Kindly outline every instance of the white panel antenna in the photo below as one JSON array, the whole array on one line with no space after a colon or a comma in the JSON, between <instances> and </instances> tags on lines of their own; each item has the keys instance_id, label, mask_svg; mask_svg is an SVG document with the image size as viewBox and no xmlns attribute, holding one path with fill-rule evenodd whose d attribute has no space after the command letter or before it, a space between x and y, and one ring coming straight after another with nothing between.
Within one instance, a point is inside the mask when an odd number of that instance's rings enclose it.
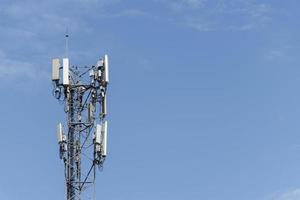
<instances>
[{"instance_id":1,"label":"white panel antenna","mask_svg":"<svg viewBox=\"0 0 300 200\"><path fill-rule=\"evenodd\" d=\"M60 66L60 60L57 58L56 58L52 60L52 80L55 81L59 80L60 78L60 72L59 74Z\"/></svg>"},{"instance_id":2,"label":"white panel antenna","mask_svg":"<svg viewBox=\"0 0 300 200\"><path fill-rule=\"evenodd\" d=\"M95 144L96 152L99 153L101 152L101 138L102 140L101 133L101 125L97 124L95 132Z\"/></svg>"},{"instance_id":3,"label":"white panel antenna","mask_svg":"<svg viewBox=\"0 0 300 200\"><path fill-rule=\"evenodd\" d=\"M59 123L57 127L57 137L58 143L59 143L63 142L63 138L64 140L63 135L63 128L61 123Z\"/></svg>"},{"instance_id":4,"label":"white panel antenna","mask_svg":"<svg viewBox=\"0 0 300 200\"><path fill-rule=\"evenodd\" d=\"M109 83L109 68L108 55L105 55L104 58L104 81L107 83Z\"/></svg>"},{"instance_id":5,"label":"white panel antenna","mask_svg":"<svg viewBox=\"0 0 300 200\"><path fill-rule=\"evenodd\" d=\"M97 144L101 144L101 125L99 124L98 123L96 127L95 138L95 143Z\"/></svg>"},{"instance_id":6,"label":"white panel antenna","mask_svg":"<svg viewBox=\"0 0 300 200\"><path fill-rule=\"evenodd\" d=\"M67 58L63 58L63 85L69 85L69 59Z\"/></svg>"},{"instance_id":7,"label":"white panel antenna","mask_svg":"<svg viewBox=\"0 0 300 200\"><path fill-rule=\"evenodd\" d=\"M102 141L102 145L103 149L102 156L105 157L107 156L107 122L106 120L103 124L102 129L103 138Z\"/></svg>"}]
</instances>

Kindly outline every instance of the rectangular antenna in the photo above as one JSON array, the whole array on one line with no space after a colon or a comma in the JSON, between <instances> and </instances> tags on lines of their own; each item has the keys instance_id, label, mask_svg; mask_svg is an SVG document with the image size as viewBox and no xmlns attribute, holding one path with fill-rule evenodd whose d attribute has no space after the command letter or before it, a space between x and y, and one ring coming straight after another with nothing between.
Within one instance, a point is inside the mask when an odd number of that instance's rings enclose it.
<instances>
[{"instance_id":1,"label":"rectangular antenna","mask_svg":"<svg viewBox=\"0 0 300 200\"><path fill-rule=\"evenodd\" d=\"M57 127L57 139L60 144L63 140L63 130L62 125L60 122Z\"/></svg>"},{"instance_id":2,"label":"rectangular antenna","mask_svg":"<svg viewBox=\"0 0 300 200\"><path fill-rule=\"evenodd\" d=\"M102 102L101 107L102 105L101 112L102 117L105 117L107 115L107 111L106 98L106 93L102 99Z\"/></svg>"},{"instance_id":3,"label":"rectangular antenna","mask_svg":"<svg viewBox=\"0 0 300 200\"><path fill-rule=\"evenodd\" d=\"M52 80L55 81L60 79L60 73L59 75L60 65L60 60L57 58L53 59L52 60Z\"/></svg>"},{"instance_id":4,"label":"rectangular antenna","mask_svg":"<svg viewBox=\"0 0 300 200\"><path fill-rule=\"evenodd\" d=\"M65 85L69 85L69 59L67 58L63 58L63 84Z\"/></svg>"},{"instance_id":5,"label":"rectangular antenna","mask_svg":"<svg viewBox=\"0 0 300 200\"><path fill-rule=\"evenodd\" d=\"M104 77L104 81L107 83L109 83L109 66L108 59L108 55L105 55L104 58L104 69L105 67L104 72L105 70Z\"/></svg>"},{"instance_id":6,"label":"rectangular antenna","mask_svg":"<svg viewBox=\"0 0 300 200\"><path fill-rule=\"evenodd\" d=\"M96 129L96 139L95 143L97 144L101 144L101 125L99 124L97 124Z\"/></svg>"},{"instance_id":7,"label":"rectangular antenna","mask_svg":"<svg viewBox=\"0 0 300 200\"><path fill-rule=\"evenodd\" d=\"M95 148L97 153L100 153L101 151L101 125L97 124L95 132Z\"/></svg>"},{"instance_id":8,"label":"rectangular antenna","mask_svg":"<svg viewBox=\"0 0 300 200\"><path fill-rule=\"evenodd\" d=\"M107 156L107 122L106 120L103 124L102 128L103 138L102 145L103 149L102 156L105 157Z\"/></svg>"}]
</instances>

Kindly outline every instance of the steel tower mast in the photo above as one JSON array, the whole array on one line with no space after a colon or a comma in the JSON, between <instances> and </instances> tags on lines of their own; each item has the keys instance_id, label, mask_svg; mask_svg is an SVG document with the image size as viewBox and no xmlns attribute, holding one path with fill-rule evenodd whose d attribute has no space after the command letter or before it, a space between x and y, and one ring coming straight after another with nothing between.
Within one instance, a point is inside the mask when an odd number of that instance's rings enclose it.
<instances>
[{"instance_id":1,"label":"steel tower mast","mask_svg":"<svg viewBox=\"0 0 300 200\"><path fill-rule=\"evenodd\" d=\"M63 58L61 67L60 59L56 58L52 60L52 70L53 94L64 106L64 110L67 115L67 120L65 125L59 123L57 127L57 135L59 147L59 154L64 163L65 168L66 200L74 200L95 199L95 190L96 168L102 168L107 154L107 125L106 92L109 81L108 70L108 56L106 55L102 58L100 58L95 66L85 67L70 66L69 58Z\"/></svg>"}]
</instances>

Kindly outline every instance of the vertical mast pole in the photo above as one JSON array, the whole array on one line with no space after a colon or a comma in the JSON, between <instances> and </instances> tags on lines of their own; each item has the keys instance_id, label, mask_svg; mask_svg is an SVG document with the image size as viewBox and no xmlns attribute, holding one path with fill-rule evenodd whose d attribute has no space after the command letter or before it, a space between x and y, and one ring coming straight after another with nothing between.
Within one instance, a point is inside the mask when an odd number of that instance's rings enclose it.
<instances>
[{"instance_id":1,"label":"vertical mast pole","mask_svg":"<svg viewBox=\"0 0 300 200\"><path fill-rule=\"evenodd\" d=\"M75 198L75 188L76 186L74 182L75 172L74 173L75 163L75 159L74 161L75 155L74 147L75 145L75 135L74 118L74 90L73 90L70 85L70 93L68 101L69 112L68 117L68 129L69 149L68 159L69 163L67 164L68 168L68 176L67 180L68 180L67 186L68 194L68 199L66 200L74 200Z\"/></svg>"}]
</instances>

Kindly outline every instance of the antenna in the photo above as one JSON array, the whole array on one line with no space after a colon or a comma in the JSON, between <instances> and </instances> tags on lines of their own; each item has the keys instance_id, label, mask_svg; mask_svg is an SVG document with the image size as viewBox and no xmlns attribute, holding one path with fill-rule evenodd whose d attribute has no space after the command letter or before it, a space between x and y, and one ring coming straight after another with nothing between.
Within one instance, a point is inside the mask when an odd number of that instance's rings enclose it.
<instances>
[{"instance_id":1,"label":"antenna","mask_svg":"<svg viewBox=\"0 0 300 200\"><path fill-rule=\"evenodd\" d=\"M57 137L59 148L59 157L63 161L65 168L65 182L67 190L67 200L81 200L90 199L95 192L96 168L102 168L107 155L107 122L106 118L107 114L106 103L107 105L108 71L108 56L106 55L98 61L96 66L91 66L88 71L81 71L79 67L70 69L70 62L68 56L68 30L66 33L66 58L62 58L62 67L60 66L61 61L57 58L52 60L52 78L54 89L54 95L59 101L64 103L64 107L67 117L67 121L63 124L59 123L57 127ZM67 129L65 132L64 127Z\"/></svg>"},{"instance_id":2,"label":"antenna","mask_svg":"<svg viewBox=\"0 0 300 200\"><path fill-rule=\"evenodd\" d=\"M63 140L63 130L62 125L60 122L57 127L57 137L58 143L61 143Z\"/></svg>"},{"instance_id":3,"label":"antenna","mask_svg":"<svg viewBox=\"0 0 300 200\"><path fill-rule=\"evenodd\" d=\"M58 58L56 58L52 60L52 80L54 81L58 81L60 79L59 74L60 63Z\"/></svg>"}]
</instances>

